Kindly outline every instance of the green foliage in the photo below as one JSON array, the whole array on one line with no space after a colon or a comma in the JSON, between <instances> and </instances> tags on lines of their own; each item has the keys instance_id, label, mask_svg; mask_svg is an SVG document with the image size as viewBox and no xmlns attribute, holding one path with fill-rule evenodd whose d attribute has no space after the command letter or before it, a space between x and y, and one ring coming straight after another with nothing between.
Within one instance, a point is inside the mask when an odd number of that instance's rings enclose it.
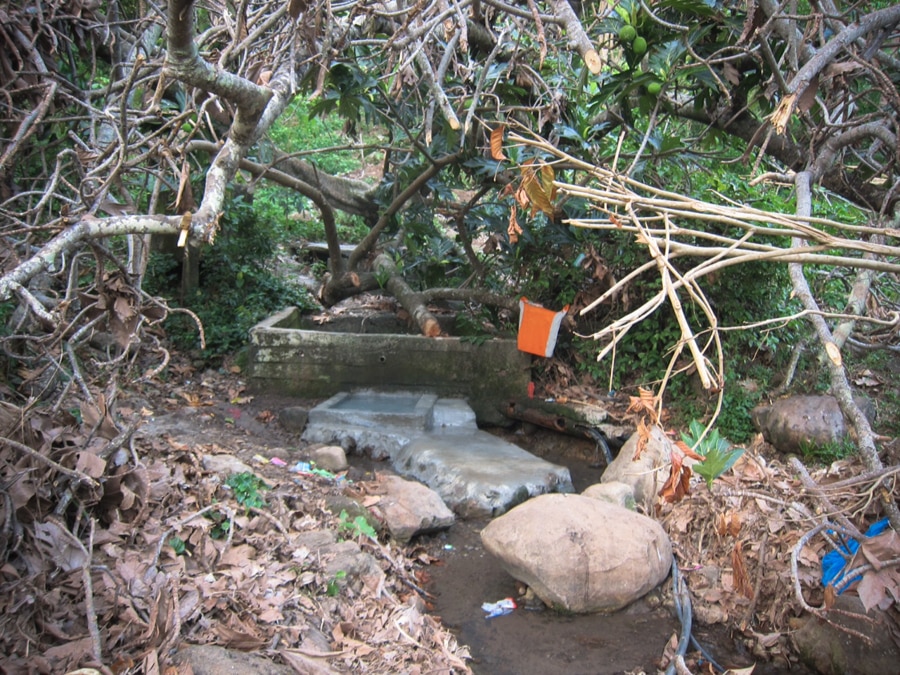
<instances>
[{"instance_id":1,"label":"green foliage","mask_svg":"<svg viewBox=\"0 0 900 675\"><path fill-rule=\"evenodd\" d=\"M690 424L688 433L681 432L681 437L684 443L691 448L699 455L705 457L703 461L691 466L694 472L704 478L710 490L714 480L732 467L744 452L743 448L732 448L731 443L721 437L717 428L712 429L700 440L705 427L699 422L694 419Z\"/></svg>"},{"instance_id":2,"label":"green foliage","mask_svg":"<svg viewBox=\"0 0 900 675\"><path fill-rule=\"evenodd\" d=\"M326 594L330 597L334 597L339 596L342 585L346 582L347 572L342 570L340 570L335 573L335 577L326 585Z\"/></svg>"},{"instance_id":3,"label":"green foliage","mask_svg":"<svg viewBox=\"0 0 900 675\"><path fill-rule=\"evenodd\" d=\"M260 492L270 488L261 478L250 472L241 472L243 473L233 474L226 480L225 485L231 488L236 501L243 506L257 508L261 508L266 506L266 502L264 497Z\"/></svg>"},{"instance_id":4,"label":"green foliage","mask_svg":"<svg viewBox=\"0 0 900 675\"><path fill-rule=\"evenodd\" d=\"M200 286L182 299L182 305L194 311L203 322L207 344L203 357L217 358L234 351L246 344L250 328L266 316L286 306L310 307L313 303L307 291L276 277L267 267L276 249L277 232L271 222L258 218L252 204L241 196L232 196L222 218L222 228L215 244L200 251ZM178 295L180 287L180 264L174 256L157 253L151 256L146 283L149 292L170 297ZM171 340L181 349L195 348L200 340L193 320L181 314L172 314L164 325Z\"/></svg>"},{"instance_id":5,"label":"green foliage","mask_svg":"<svg viewBox=\"0 0 900 675\"><path fill-rule=\"evenodd\" d=\"M345 148L351 142L343 132L342 119L335 115L314 115L310 109L308 101L296 99L288 108L269 132L269 137L273 143L281 152L293 154L301 153L299 158L314 162L321 171L334 175L340 175L358 169L360 165L360 154Z\"/></svg>"},{"instance_id":6,"label":"green foliage","mask_svg":"<svg viewBox=\"0 0 900 675\"><path fill-rule=\"evenodd\" d=\"M186 550L186 545L185 541L181 538L176 536L172 536L168 541L169 545L178 556L185 554Z\"/></svg>"},{"instance_id":7,"label":"green foliage","mask_svg":"<svg viewBox=\"0 0 900 675\"><path fill-rule=\"evenodd\" d=\"M347 148L352 142L343 131L343 120L337 115L318 116L311 113L308 102L298 99L293 102L273 126L269 133L269 142L259 145L257 159L268 163L274 155L273 148L314 164L318 170L331 175L341 175L359 169L365 159L361 153ZM299 239L315 241L325 240L324 227L316 209L309 199L288 188L271 183L261 183L254 191L253 206L257 218L271 225L276 241L290 244ZM357 241L368 230L361 218L337 212L336 216L339 237L344 241Z\"/></svg>"},{"instance_id":8,"label":"green foliage","mask_svg":"<svg viewBox=\"0 0 900 675\"><path fill-rule=\"evenodd\" d=\"M435 232L416 235L411 233L406 239L407 248L404 258L403 272L405 280L416 287L425 288L455 285L454 280L462 281L465 277L466 261L455 242Z\"/></svg>"},{"instance_id":9,"label":"green foliage","mask_svg":"<svg viewBox=\"0 0 900 675\"><path fill-rule=\"evenodd\" d=\"M217 510L212 510L203 515L214 523L210 531L210 537L215 540L219 540L227 538L231 527L231 522L227 514Z\"/></svg>"},{"instance_id":10,"label":"green foliage","mask_svg":"<svg viewBox=\"0 0 900 675\"><path fill-rule=\"evenodd\" d=\"M371 526L363 515L359 515L352 519L350 517L346 510L342 510L339 516L339 530L349 532L354 539L363 536L377 540L377 531Z\"/></svg>"},{"instance_id":11,"label":"green foliage","mask_svg":"<svg viewBox=\"0 0 900 675\"><path fill-rule=\"evenodd\" d=\"M9 322L16 308L16 303L12 301L8 301L0 303L0 337L8 335L10 331Z\"/></svg>"},{"instance_id":12,"label":"green foliage","mask_svg":"<svg viewBox=\"0 0 900 675\"><path fill-rule=\"evenodd\" d=\"M841 440L820 445L803 439L800 444L799 450L805 461L812 463L816 463L826 465L838 460L848 458L856 453L856 447L853 441L848 436Z\"/></svg>"}]
</instances>

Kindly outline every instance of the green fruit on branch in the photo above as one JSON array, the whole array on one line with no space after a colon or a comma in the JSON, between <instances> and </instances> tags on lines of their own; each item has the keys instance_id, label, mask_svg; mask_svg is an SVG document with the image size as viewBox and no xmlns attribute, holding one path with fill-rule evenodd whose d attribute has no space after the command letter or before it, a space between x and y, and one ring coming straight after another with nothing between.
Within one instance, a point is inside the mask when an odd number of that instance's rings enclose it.
<instances>
[{"instance_id":1,"label":"green fruit on branch","mask_svg":"<svg viewBox=\"0 0 900 675\"><path fill-rule=\"evenodd\" d=\"M631 43L637 36L637 31L633 26L629 25L625 25L619 30L618 35L619 40L624 43Z\"/></svg>"},{"instance_id":2,"label":"green fruit on branch","mask_svg":"<svg viewBox=\"0 0 900 675\"><path fill-rule=\"evenodd\" d=\"M637 36L632 43L632 49L636 55L640 56L644 54L647 50L647 41L643 37Z\"/></svg>"},{"instance_id":3,"label":"green fruit on branch","mask_svg":"<svg viewBox=\"0 0 900 675\"><path fill-rule=\"evenodd\" d=\"M657 96L661 91L662 87L662 83L657 81L653 81L647 85L647 90L650 95Z\"/></svg>"}]
</instances>

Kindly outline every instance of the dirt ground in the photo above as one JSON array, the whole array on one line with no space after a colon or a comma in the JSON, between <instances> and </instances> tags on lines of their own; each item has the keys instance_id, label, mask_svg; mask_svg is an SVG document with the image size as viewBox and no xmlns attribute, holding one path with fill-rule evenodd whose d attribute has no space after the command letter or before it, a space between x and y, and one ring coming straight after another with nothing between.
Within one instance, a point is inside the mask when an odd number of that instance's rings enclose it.
<instances>
[{"instance_id":1,"label":"dirt ground","mask_svg":"<svg viewBox=\"0 0 900 675\"><path fill-rule=\"evenodd\" d=\"M170 381L136 384L118 401L119 423L135 432L124 440L86 410L67 427L50 414L38 418L30 431L56 461L83 476L108 476L103 487L73 480L69 491L80 508L42 517L42 461L20 461L21 476L5 486L4 564L0 570L0 672L64 672L87 665L110 673L202 673L202 663L183 659L189 644L214 645L263 657L263 666L242 666L242 672L371 673L652 673L668 664L680 630L668 584L626 610L611 616L570 617L532 607L487 620L479 604L525 592L480 549L478 522L460 523L447 532L402 546L358 534L340 514L350 497L365 501L367 483L388 467L357 457L343 476L298 475L289 470L306 451L297 434L286 431L277 420L283 407L316 403L247 392L239 371L196 372L184 365L173 367ZM691 595L696 633L723 667L757 666L755 673L802 672L791 636L797 618L827 602L819 585L820 559L828 542L812 535L823 500L803 489L793 471L761 446L750 448L744 459L709 491L701 482L687 498L655 514L669 532ZM585 442L541 432L511 438L534 453L570 466L578 489L598 480L602 470L587 465L593 449ZM816 473L832 505L861 523L872 516L872 480L841 481L862 472L848 461ZM204 457L229 454L250 466L268 485L258 506L240 505L221 472L205 467ZM342 552L317 556L309 536L332 531ZM41 520L34 539L15 540L9 521ZM685 662L691 672L714 672L699 653L689 649ZM338 572L329 565L338 554L347 556Z\"/></svg>"}]
</instances>

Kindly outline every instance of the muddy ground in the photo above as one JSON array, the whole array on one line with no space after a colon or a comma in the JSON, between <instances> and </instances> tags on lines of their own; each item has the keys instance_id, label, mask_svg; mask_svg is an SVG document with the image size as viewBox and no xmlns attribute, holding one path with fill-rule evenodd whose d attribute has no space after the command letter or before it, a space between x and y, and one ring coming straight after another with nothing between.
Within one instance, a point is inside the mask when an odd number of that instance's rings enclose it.
<instances>
[{"instance_id":1,"label":"muddy ground","mask_svg":"<svg viewBox=\"0 0 900 675\"><path fill-rule=\"evenodd\" d=\"M673 612L671 589L667 585L625 610L611 615L567 616L539 607L522 608L509 615L486 620L480 604L519 594L524 590L482 549L478 533L486 522L461 520L446 533L421 538L406 549L408 556L415 559L417 552L425 549L430 563L419 570L431 612L467 648L472 658L467 663L476 674L500 675L652 673L664 668L681 627ZM286 432L276 419L283 408L300 405L311 407L318 402L259 394L243 396L245 402L239 405L218 403L205 409L194 407L194 414L202 417L203 436L196 439L233 446L238 437L237 456L251 463L254 455L272 456L288 452L299 457L305 449L297 434ZM593 443L529 426L514 425L508 429L493 428L488 430L552 462L568 466L578 492L599 480L604 468L591 465L596 450ZM695 634L722 667L745 667L756 663L756 673L781 673L789 660L776 650L774 663L751 652L752 645L723 621L707 627L697 626ZM351 476L362 482L391 467L358 455L351 455ZM195 418L180 427L179 433L200 433ZM793 672L808 672L792 659L790 664ZM272 477L273 467L256 468ZM697 655L695 665L702 668L703 658Z\"/></svg>"},{"instance_id":2,"label":"muddy ground","mask_svg":"<svg viewBox=\"0 0 900 675\"><path fill-rule=\"evenodd\" d=\"M390 467L357 456L341 481L292 474L287 468L303 456L305 444L278 422L282 408L317 403L248 392L238 369L198 373L187 366L173 368L170 380L135 385L118 398L119 425L138 428L125 442L86 410L61 427L55 417L37 417L31 433L47 455L84 473L115 474L100 487L79 483L72 494L89 508L64 521L46 516L37 539L5 544L6 564L0 570L0 672L64 672L89 665L107 673L202 673L208 652L193 664L180 660L194 643L259 655L263 666L241 666L242 672L377 673L475 672L480 675L653 673L667 664L679 631L668 583L628 609L609 616L565 616L533 606L487 620L480 604L524 592L480 547L478 521L459 522L448 532L401 545L348 535L334 505L350 497L365 497L367 484ZM792 635L805 607L823 604L819 565L827 543L810 535L820 504L768 448L750 447L744 459L710 489L701 483L686 498L655 513L669 533L692 597L695 635L722 667L756 666L755 673L802 672ZM540 456L569 466L578 490L598 480L602 469L589 467L593 444L544 431L513 429L496 432ZM204 467L205 456L232 455L254 469L269 485L262 508L240 506L219 473ZM820 484L832 483L831 504L864 520L872 506L870 482L841 482L862 472L848 459L814 474ZM35 459L32 468L23 459L14 486L5 486L19 515L38 512L47 467ZM347 580L300 542L320 531L337 532L350 567L363 559L375 562ZM686 660L690 672L711 672L700 653L689 651ZM84 453L96 446L104 467ZM72 532L90 545L76 548Z\"/></svg>"}]
</instances>

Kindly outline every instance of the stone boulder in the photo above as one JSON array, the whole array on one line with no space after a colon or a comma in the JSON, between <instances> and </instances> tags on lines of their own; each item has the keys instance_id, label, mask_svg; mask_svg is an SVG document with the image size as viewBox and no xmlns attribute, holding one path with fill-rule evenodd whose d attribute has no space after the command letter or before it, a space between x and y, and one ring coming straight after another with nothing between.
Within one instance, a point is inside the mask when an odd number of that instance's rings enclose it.
<instances>
[{"instance_id":1,"label":"stone boulder","mask_svg":"<svg viewBox=\"0 0 900 675\"><path fill-rule=\"evenodd\" d=\"M335 473L348 469L348 463L346 453L342 447L333 445L329 445L312 450L310 454L310 460L315 463L316 467L328 471Z\"/></svg>"},{"instance_id":2,"label":"stone boulder","mask_svg":"<svg viewBox=\"0 0 900 675\"><path fill-rule=\"evenodd\" d=\"M201 463L204 469L207 471L221 475L223 482L230 476L234 474L249 473L254 473L253 469L233 455L227 454L217 454L213 455L203 454L201 457Z\"/></svg>"},{"instance_id":3,"label":"stone boulder","mask_svg":"<svg viewBox=\"0 0 900 675\"><path fill-rule=\"evenodd\" d=\"M633 460L639 437L638 433L634 433L623 446L614 460L606 469L601 477L601 483L619 482L631 486L635 503L648 507L654 503L660 489L667 479L671 457L671 447L663 432L654 426L638 460Z\"/></svg>"},{"instance_id":4,"label":"stone boulder","mask_svg":"<svg viewBox=\"0 0 900 675\"><path fill-rule=\"evenodd\" d=\"M396 475L380 474L376 483L369 485L369 492L380 497L368 509L381 521L394 540L404 544L417 535L448 528L455 522L455 516L435 491L415 481L406 480Z\"/></svg>"},{"instance_id":5,"label":"stone boulder","mask_svg":"<svg viewBox=\"0 0 900 675\"><path fill-rule=\"evenodd\" d=\"M307 408L298 406L290 406L282 409L279 414L278 419L283 428L287 431L295 433L302 433L308 423L309 412Z\"/></svg>"},{"instance_id":6,"label":"stone boulder","mask_svg":"<svg viewBox=\"0 0 900 675\"><path fill-rule=\"evenodd\" d=\"M661 583L669 573L672 562L671 542L662 527L654 520L617 505L581 495L563 494L548 494L531 499L492 521L480 534L485 549L500 560L502 566L511 576L528 585L541 600L552 607L576 613L615 611L638 599Z\"/></svg>"},{"instance_id":7,"label":"stone boulder","mask_svg":"<svg viewBox=\"0 0 900 675\"><path fill-rule=\"evenodd\" d=\"M769 405L758 406L749 413L757 430L761 432L766 440L778 450L785 453L799 452L802 445L821 446L841 442L847 437L849 430L836 399L829 395L800 395L780 399ZM873 406L869 400L860 398L855 401L871 421L874 413Z\"/></svg>"},{"instance_id":8,"label":"stone boulder","mask_svg":"<svg viewBox=\"0 0 900 675\"><path fill-rule=\"evenodd\" d=\"M316 560L326 578L340 586L350 586L357 594L363 587L376 594L384 583L385 575L374 556L362 550L357 542L348 540L339 541L338 534L329 530L316 530L300 533L294 540L294 560L299 566L307 558L311 557Z\"/></svg>"},{"instance_id":9,"label":"stone boulder","mask_svg":"<svg viewBox=\"0 0 900 675\"><path fill-rule=\"evenodd\" d=\"M236 649L228 649L220 646L187 644L177 651L173 660L179 667L177 672L190 673L197 675L219 675L223 673L240 673L244 675L293 675L297 672L293 667L276 663L260 654L250 653ZM332 672L324 663L321 673ZM84 670L76 672L100 672L93 670Z\"/></svg>"},{"instance_id":10,"label":"stone boulder","mask_svg":"<svg viewBox=\"0 0 900 675\"><path fill-rule=\"evenodd\" d=\"M635 510L635 502L633 489L630 485L616 481L611 481L604 483L599 483L591 485L581 492L582 495L590 498L597 499L624 507L630 510Z\"/></svg>"}]
</instances>

